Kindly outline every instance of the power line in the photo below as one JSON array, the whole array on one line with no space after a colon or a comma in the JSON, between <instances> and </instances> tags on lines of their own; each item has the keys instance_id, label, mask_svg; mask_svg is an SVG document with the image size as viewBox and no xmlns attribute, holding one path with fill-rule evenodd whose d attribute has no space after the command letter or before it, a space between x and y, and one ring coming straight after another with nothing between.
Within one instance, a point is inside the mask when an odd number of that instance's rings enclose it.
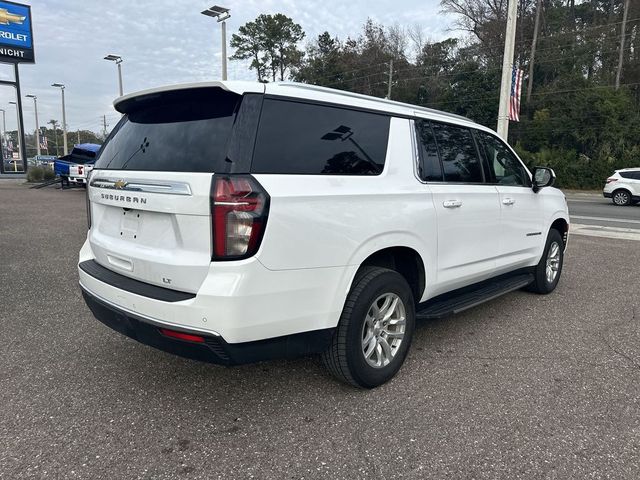
<instances>
[{"instance_id":1,"label":"power line","mask_svg":"<svg viewBox=\"0 0 640 480\"><path fill-rule=\"evenodd\" d=\"M410 77L398 78L397 75L403 72L414 71L421 69L417 66L393 71L396 76L396 82L406 82L414 80L418 80L441 79L450 77L454 77L477 72L485 73L501 71L503 67L481 68L475 68L467 70L463 70L455 72L432 75L421 75ZM386 72L382 71L371 74L354 78L346 78L323 85L328 87L370 78L377 76L386 75ZM560 65L562 60L566 61L566 56L562 55L556 57L544 58L536 61L536 65L551 65L556 64ZM368 85L370 87L386 84L386 80L382 80ZM634 47L630 46L623 51L631 51ZM602 53L611 53L619 49L601 52Z\"/></svg>"},{"instance_id":2,"label":"power line","mask_svg":"<svg viewBox=\"0 0 640 480\"><path fill-rule=\"evenodd\" d=\"M532 93L532 96L544 96L560 94L575 93L599 89L609 89L614 90L614 86L610 85L600 85L602 86L585 87L576 89L554 90ZM468 98L464 98L464 103L475 103L486 100L496 99L498 95L494 94L480 97ZM425 105L426 106L431 106L460 103L459 99L454 101L440 102L432 102ZM619 86L636 86L640 85L640 82L632 82L630 83L622 84Z\"/></svg>"}]
</instances>

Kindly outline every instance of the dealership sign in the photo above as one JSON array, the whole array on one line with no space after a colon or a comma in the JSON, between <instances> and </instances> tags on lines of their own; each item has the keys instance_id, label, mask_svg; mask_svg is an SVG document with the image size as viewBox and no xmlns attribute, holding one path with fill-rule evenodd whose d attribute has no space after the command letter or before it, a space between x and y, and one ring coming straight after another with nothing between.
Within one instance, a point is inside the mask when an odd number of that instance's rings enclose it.
<instances>
[{"instance_id":1,"label":"dealership sign","mask_svg":"<svg viewBox=\"0 0 640 480\"><path fill-rule=\"evenodd\" d=\"M0 0L0 62L13 63L35 63L34 55L33 40L30 6Z\"/></svg>"}]
</instances>

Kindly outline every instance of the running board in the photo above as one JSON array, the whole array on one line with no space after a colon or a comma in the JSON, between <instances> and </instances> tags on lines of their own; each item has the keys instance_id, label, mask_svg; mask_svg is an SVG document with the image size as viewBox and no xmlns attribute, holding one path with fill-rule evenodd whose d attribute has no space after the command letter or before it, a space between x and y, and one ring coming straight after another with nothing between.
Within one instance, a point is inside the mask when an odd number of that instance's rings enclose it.
<instances>
[{"instance_id":1,"label":"running board","mask_svg":"<svg viewBox=\"0 0 640 480\"><path fill-rule=\"evenodd\" d=\"M506 277L499 277L479 284L475 286L468 287L444 294L434 298L417 306L416 315L417 319L437 319L452 315L494 299L505 294L524 287L530 284L534 281L534 276L530 273L523 273Z\"/></svg>"}]
</instances>

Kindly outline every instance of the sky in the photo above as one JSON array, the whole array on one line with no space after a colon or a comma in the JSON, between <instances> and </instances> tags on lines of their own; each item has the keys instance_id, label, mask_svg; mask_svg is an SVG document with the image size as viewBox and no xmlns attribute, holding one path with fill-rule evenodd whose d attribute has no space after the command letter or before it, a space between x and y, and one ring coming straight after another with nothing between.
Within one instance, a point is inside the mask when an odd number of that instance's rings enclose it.
<instances>
[{"instance_id":1,"label":"sky","mask_svg":"<svg viewBox=\"0 0 640 480\"><path fill-rule=\"evenodd\" d=\"M120 55L122 59L124 94L161 85L186 82L219 80L221 74L220 27L215 20L199 13L216 3L231 9L231 17L227 22L228 39L240 26L262 14L283 13L301 25L307 36L304 43L326 30L342 39L358 35L368 17L386 25L420 25L428 39L438 40L448 36L453 19L440 12L439 0L349 0L297 1L289 0L46 0L16 1L31 5L36 63L19 65L25 125L27 133L35 130L34 100L23 95L37 95L39 123L44 127L51 118L61 121L62 113L60 89L49 86L53 83L65 84L66 117L69 131L84 130L101 131L104 114L108 125L113 126L120 117L111 105L118 92L117 68L115 64L103 59L106 54ZM0 89L0 107L6 110L6 130L16 130L15 106L7 103L15 100L15 89L3 85ZM246 62L229 61L228 76L230 80L255 80L255 73L247 68ZM13 66L0 64L0 79L13 80Z\"/></svg>"}]
</instances>

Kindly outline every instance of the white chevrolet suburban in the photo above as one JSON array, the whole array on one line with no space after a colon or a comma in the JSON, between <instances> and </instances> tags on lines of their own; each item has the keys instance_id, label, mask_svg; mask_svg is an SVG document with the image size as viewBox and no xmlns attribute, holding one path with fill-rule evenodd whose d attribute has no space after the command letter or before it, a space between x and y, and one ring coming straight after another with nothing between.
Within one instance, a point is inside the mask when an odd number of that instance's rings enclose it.
<instances>
[{"instance_id":1,"label":"white chevrolet suburban","mask_svg":"<svg viewBox=\"0 0 640 480\"><path fill-rule=\"evenodd\" d=\"M551 187L555 177L551 169L538 167L531 174L510 147L488 129L462 117L420 107L307 85L287 83L214 82L157 88L117 98L115 108L124 115L101 150L87 188L89 231L79 255L79 282L86 302L96 318L111 328L142 343L186 357L228 365L307 354L320 354L332 375L357 387L371 388L386 382L398 372L408 352L417 319L445 317L521 287L544 295L554 290L560 277L568 234L569 218L564 194Z\"/></svg>"}]
</instances>

